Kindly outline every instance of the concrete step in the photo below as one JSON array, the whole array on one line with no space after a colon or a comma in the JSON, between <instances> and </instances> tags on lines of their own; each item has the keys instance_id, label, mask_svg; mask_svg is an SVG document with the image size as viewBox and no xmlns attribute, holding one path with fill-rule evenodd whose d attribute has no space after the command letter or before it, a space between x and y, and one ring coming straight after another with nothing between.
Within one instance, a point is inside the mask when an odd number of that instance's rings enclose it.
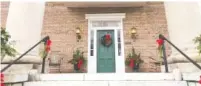
<instances>
[{"instance_id":1,"label":"concrete step","mask_svg":"<svg viewBox=\"0 0 201 86\"><path fill-rule=\"evenodd\" d=\"M5 74L7 73L8 74L24 74L24 73L28 74L29 71L33 68L33 64L13 64L13 65L9 67L6 71L2 72ZM8 65L9 64L1 64L1 69L2 69Z\"/></svg>"},{"instance_id":2,"label":"concrete step","mask_svg":"<svg viewBox=\"0 0 201 86\"><path fill-rule=\"evenodd\" d=\"M24 86L188 86L187 83L188 82L182 81L40 81L36 82L26 82L25 81ZM52 78L54 78L53 76Z\"/></svg>"},{"instance_id":3,"label":"concrete step","mask_svg":"<svg viewBox=\"0 0 201 86\"><path fill-rule=\"evenodd\" d=\"M171 63L173 64L168 64L168 66L169 72L173 72L174 69L178 69L183 73L188 73L201 72L201 70L194 65L195 64L189 63ZM165 66L163 65L161 65L161 72L165 72ZM197 64L201 66L201 62L197 62Z\"/></svg>"},{"instance_id":4,"label":"concrete step","mask_svg":"<svg viewBox=\"0 0 201 86\"><path fill-rule=\"evenodd\" d=\"M22 63L27 64L27 63L30 64L41 64L42 62L42 58L39 56L30 55L26 55L24 56L19 60L15 63L17 63L24 64ZM15 56L17 57L12 57L8 56L4 57L3 61L0 63L11 63L12 62L20 56L20 55Z\"/></svg>"},{"instance_id":5,"label":"concrete step","mask_svg":"<svg viewBox=\"0 0 201 86\"><path fill-rule=\"evenodd\" d=\"M4 83L19 83L28 81L28 74L4 74Z\"/></svg>"},{"instance_id":6,"label":"concrete step","mask_svg":"<svg viewBox=\"0 0 201 86\"><path fill-rule=\"evenodd\" d=\"M159 80L175 80L175 77L173 73L126 73L122 74L108 73L89 74L85 73L69 73L71 74L67 73L65 74L61 73L63 74L40 74L38 75L40 80L43 81L70 81L68 80L73 81L73 80L82 81L91 81L91 80L95 81L99 81L114 80L124 81L131 80L129 81L134 80L152 80L150 81Z\"/></svg>"},{"instance_id":7,"label":"concrete step","mask_svg":"<svg viewBox=\"0 0 201 86\"><path fill-rule=\"evenodd\" d=\"M182 73L183 80L190 81L199 81L201 76L201 72L195 72L193 73Z\"/></svg>"},{"instance_id":8,"label":"concrete step","mask_svg":"<svg viewBox=\"0 0 201 86\"><path fill-rule=\"evenodd\" d=\"M193 73L184 73L183 72L182 77L184 79L179 81L175 79L175 75L172 73L125 73L123 74L107 73L89 74L85 73L57 74L41 74L37 73L37 71L32 70L33 73L30 72L29 76L26 74L15 74L5 75L5 82L7 85L14 86L201 86L201 85L196 82L191 82L194 81L198 81L200 76L201 72ZM34 79L30 80L30 77Z\"/></svg>"},{"instance_id":9,"label":"concrete step","mask_svg":"<svg viewBox=\"0 0 201 86\"><path fill-rule=\"evenodd\" d=\"M183 82L182 80L178 81L177 77L179 77L173 73L120 73L122 74L114 73L100 73L96 74L80 73L69 73L63 74L65 73L59 74L41 74L36 71L38 70L32 70L27 74L19 74L5 73L5 82L7 85L10 84L16 85L21 83L26 84L23 86L54 86L56 82L59 86L69 85L70 86L82 86L84 85L91 86L95 84L99 84L100 82L100 86L130 86L129 84L137 86L145 86L149 85L154 86L187 86L184 84L191 84L188 86L199 86L199 84L194 81L196 81L200 80L200 78L201 72L189 73L183 73L181 74L181 78L183 78ZM78 83L83 83L81 84L76 84Z\"/></svg>"}]
</instances>

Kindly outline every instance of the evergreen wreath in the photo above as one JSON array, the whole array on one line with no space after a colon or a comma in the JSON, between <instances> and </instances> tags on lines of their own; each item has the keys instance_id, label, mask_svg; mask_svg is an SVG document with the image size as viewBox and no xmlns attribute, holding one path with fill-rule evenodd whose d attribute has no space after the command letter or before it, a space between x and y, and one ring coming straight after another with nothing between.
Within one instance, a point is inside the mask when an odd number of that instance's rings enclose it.
<instances>
[{"instance_id":1,"label":"evergreen wreath","mask_svg":"<svg viewBox=\"0 0 201 86\"><path fill-rule=\"evenodd\" d=\"M109 47L112 43L112 39L109 34L107 34L101 37L101 44L107 47Z\"/></svg>"}]
</instances>

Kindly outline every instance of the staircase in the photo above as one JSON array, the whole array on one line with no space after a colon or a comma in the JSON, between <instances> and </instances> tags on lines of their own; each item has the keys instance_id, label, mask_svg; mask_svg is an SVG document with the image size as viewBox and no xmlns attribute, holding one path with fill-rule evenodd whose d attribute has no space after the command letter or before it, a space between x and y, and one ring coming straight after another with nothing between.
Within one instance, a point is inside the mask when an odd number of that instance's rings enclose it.
<instances>
[{"instance_id":1,"label":"staircase","mask_svg":"<svg viewBox=\"0 0 201 86\"><path fill-rule=\"evenodd\" d=\"M24 67L18 67L10 66L16 62L32 49L36 46L43 41L48 41L46 40L50 37L46 37L39 42L18 58L12 62L8 64L9 65L5 67L0 71L4 73L4 84L7 86L201 86L201 84L197 84L200 79L200 77L201 71L196 72L182 73L178 72L180 71L175 71L169 72L165 53L163 54L164 61L165 67L164 65L165 71L167 73L100 73L94 74L86 73L82 73L54 74L44 74L45 70L45 57L47 56L44 56L42 64L42 68L38 68L43 70L42 71L42 75L37 69L29 69L25 71L27 72L21 73L12 72L12 68L21 72ZM171 42L161 35L158 37L161 38L169 43L181 53L185 57L198 68L201 69L201 66L181 51L174 45ZM165 52L165 50L163 47L163 52Z\"/></svg>"},{"instance_id":2,"label":"staircase","mask_svg":"<svg viewBox=\"0 0 201 86\"><path fill-rule=\"evenodd\" d=\"M94 74L80 73L56 74L34 74L27 76L29 75L22 75L24 74L12 76L13 81L12 82L4 81L8 84L5 85L16 86L201 86L201 85L193 81L197 81L199 80L199 76L201 73L201 72L196 72L198 73L183 73L182 76L183 80L176 80L178 76L173 73L130 73L118 74L110 73ZM7 77L11 75L9 74L7 75L4 76Z\"/></svg>"}]
</instances>

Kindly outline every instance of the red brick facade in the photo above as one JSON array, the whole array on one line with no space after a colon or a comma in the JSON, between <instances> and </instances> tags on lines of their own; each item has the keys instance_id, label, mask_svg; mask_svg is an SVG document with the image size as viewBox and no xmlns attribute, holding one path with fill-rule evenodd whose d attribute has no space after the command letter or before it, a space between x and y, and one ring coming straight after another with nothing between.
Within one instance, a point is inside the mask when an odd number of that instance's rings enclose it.
<instances>
[{"instance_id":1,"label":"red brick facade","mask_svg":"<svg viewBox=\"0 0 201 86\"><path fill-rule=\"evenodd\" d=\"M52 44L52 51L50 54L50 58L53 58L54 56L58 57L62 57L64 58L61 62L61 72L70 72L74 71L72 65L68 63L69 59L73 58L72 57L73 50L74 50L80 46L85 53L85 57L87 58L88 48L88 23L86 19L85 18L85 14L109 13L125 13L126 17L123 21L123 28L125 51L125 58L131 49L133 45L136 50L136 51L141 53L141 57L144 61L144 62L140 67L140 71L143 72L159 72L160 70L160 66L155 64L153 59L158 59L158 56L156 40L158 37L158 33L164 34L167 38L168 36L167 25L164 6L163 2L146 2L146 5L142 7L130 7L122 8L124 7L102 8L69 8L65 6L65 3L59 4L50 3L46 3L44 18L43 25L43 29L41 35L44 36L49 35L53 43ZM83 29L83 30L81 42L77 42L76 39L75 28L79 26ZM137 32L138 38L134 41L133 41L128 33L129 31L133 26L137 28ZM58 72L58 66L51 66L51 72ZM168 46L166 47L167 51L168 56L170 53L170 47ZM3 19L7 19L6 18L5 14L8 12L4 11L1 15L3 14ZM129 69L126 68L126 72L129 72ZM6 23L4 20L2 25Z\"/></svg>"}]
</instances>

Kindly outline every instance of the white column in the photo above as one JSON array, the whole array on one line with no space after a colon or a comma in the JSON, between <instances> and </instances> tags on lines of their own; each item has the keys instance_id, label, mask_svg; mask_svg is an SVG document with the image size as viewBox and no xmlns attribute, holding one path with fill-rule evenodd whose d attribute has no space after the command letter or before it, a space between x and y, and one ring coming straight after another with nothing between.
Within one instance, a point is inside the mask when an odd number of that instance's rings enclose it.
<instances>
[{"instance_id":1,"label":"white column","mask_svg":"<svg viewBox=\"0 0 201 86\"><path fill-rule=\"evenodd\" d=\"M168 28L170 40L172 42L185 53L193 59L196 60L201 59L199 56L198 58L198 52L195 47L197 47L196 46L193 41L194 38L200 34L201 34L201 13L198 2L165 2L166 18L167 18ZM172 49L172 53L170 57L168 59L169 63L175 61L189 61L179 53L173 48Z\"/></svg>"},{"instance_id":2,"label":"white column","mask_svg":"<svg viewBox=\"0 0 201 86\"><path fill-rule=\"evenodd\" d=\"M201 14L201 1L199 1L199 6L200 10L199 8Z\"/></svg>"},{"instance_id":3,"label":"white column","mask_svg":"<svg viewBox=\"0 0 201 86\"><path fill-rule=\"evenodd\" d=\"M45 2L14 2L14 1L10 3L9 11L7 21L6 28L8 32L9 32L11 36L11 40L13 40L16 42L15 45L17 51L21 54L25 52L35 44L41 39L41 33L43 21L44 12L45 6ZM39 59L39 47L37 47L28 54L30 56L37 56Z\"/></svg>"}]
</instances>

